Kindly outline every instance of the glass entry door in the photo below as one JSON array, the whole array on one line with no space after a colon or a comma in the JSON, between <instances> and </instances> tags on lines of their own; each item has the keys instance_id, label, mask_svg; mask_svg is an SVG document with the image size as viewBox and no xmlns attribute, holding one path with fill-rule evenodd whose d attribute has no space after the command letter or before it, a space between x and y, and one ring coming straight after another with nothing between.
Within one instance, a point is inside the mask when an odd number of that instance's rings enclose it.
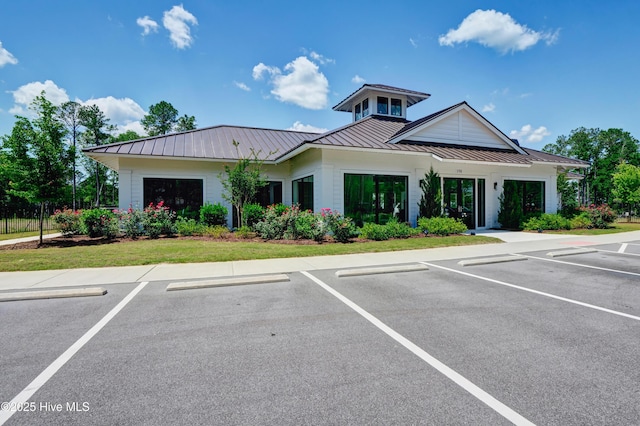
<instances>
[{"instance_id":1,"label":"glass entry door","mask_svg":"<svg viewBox=\"0 0 640 426\"><path fill-rule=\"evenodd\" d=\"M460 219L464 222L468 229L475 229L475 179L464 179L444 178L444 204L445 214L450 217Z\"/></svg>"}]
</instances>

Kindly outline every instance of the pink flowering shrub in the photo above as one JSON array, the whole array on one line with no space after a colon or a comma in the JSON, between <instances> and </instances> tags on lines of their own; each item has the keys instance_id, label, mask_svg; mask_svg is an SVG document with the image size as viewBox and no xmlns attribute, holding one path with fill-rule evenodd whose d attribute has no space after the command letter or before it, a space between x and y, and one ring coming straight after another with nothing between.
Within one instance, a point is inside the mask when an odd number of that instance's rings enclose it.
<instances>
[{"instance_id":1,"label":"pink flowering shrub","mask_svg":"<svg viewBox=\"0 0 640 426\"><path fill-rule=\"evenodd\" d=\"M67 237L81 233L81 211L69 209L66 208L62 210L55 210L53 217L57 229L61 232L63 236Z\"/></svg>"},{"instance_id":2,"label":"pink flowering shrub","mask_svg":"<svg viewBox=\"0 0 640 426\"><path fill-rule=\"evenodd\" d=\"M150 203L144 210L142 216L142 226L145 234L152 238L157 238L162 234L169 236L176 234L176 227L175 223L176 213L172 211L164 205L163 200L156 204Z\"/></svg>"},{"instance_id":3,"label":"pink flowering shrub","mask_svg":"<svg viewBox=\"0 0 640 426\"><path fill-rule=\"evenodd\" d=\"M592 226L599 229L605 229L616 220L616 213L606 204L604 204L597 206L593 204L587 207L581 207L580 211L586 212L589 216L591 220Z\"/></svg>"}]
</instances>

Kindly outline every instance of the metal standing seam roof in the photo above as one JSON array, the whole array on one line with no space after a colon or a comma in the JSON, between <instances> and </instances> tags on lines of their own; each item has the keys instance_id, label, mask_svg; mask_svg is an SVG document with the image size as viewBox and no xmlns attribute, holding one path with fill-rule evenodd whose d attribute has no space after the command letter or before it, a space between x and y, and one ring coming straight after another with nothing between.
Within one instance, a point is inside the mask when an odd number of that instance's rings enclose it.
<instances>
[{"instance_id":1,"label":"metal standing seam roof","mask_svg":"<svg viewBox=\"0 0 640 426\"><path fill-rule=\"evenodd\" d=\"M83 149L89 154L136 155L163 158L185 158L219 160L233 160L250 157L253 152L257 153L260 159L267 161L277 161L302 146L329 147L343 147L429 154L446 161L482 162L521 165L529 165L536 163L561 164L565 166L585 167L590 163L522 147L527 155L523 155L512 149L491 149L469 146L403 141L392 144L387 141L409 132L413 128L436 118L462 104L458 104L412 122L401 118L372 115L360 120L323 134L233 126L218 126L197 130L160 136ZM233 143L234 140L238 142L237 148Z\"/></svg>"},{"instance_id":2,"label":"metal standing seam roof","mask_svg":"<svg viewBox=\"0 0 640 426\"><path fill-rule=\"evenodd\" d=\"M93 147L84 149L86 153L132 155L178 158L192 158L234 160L251 156L252 151L259 154L259 158L266 160L275 160L284 153L298 146L306 140L318 135L314 133L264 129L234 126L215 126L208 128L147 138ZM237 148L233 142L238 141Z\"/></svg>"},{"instance_id":3,"label":"metal standing seam roof","mask_svg":"<svg viewBox=\"0 0 640 426\"><path fill-rule=\"evenodd\" d=\"M332 108L333 110L351 112L350 101L359 93L367 89L376 89L380 91L395 94L402 94L406 96L407 100L407 108L429 98L431 95L426 93L380 84L365 84L349 95L343 100Z\"/></svg>"}]
</instances>

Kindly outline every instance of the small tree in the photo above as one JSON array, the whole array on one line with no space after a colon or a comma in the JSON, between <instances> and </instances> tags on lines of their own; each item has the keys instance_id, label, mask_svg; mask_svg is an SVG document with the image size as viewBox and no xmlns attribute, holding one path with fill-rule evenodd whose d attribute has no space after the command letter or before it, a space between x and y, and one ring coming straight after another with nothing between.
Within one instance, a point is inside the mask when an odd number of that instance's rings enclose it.
<instances>
[{"instance_id":1,"label":"small tree","mask_svg":"<svg viewBox=\"0 0 640 426\"><path fill-rule=\"evenodd\" d=\"M196 125L195 118L194 116L187 116L186 114L178 118L175 126L175 130L179 132L187 131L196 129Z\"/></svg>"},{"instance_id":2,"label":"small tree","mask_svg":"<svg viewBox=\"0 0 640 426\"><path fill-rule=\"evenodd\" d=\"M91 146L98 146L107 143L111 137L110 132L114 131L116 127L110 124L109 120L96 104L89 106L81 107L79 114L80 124L86 128L86 130L83 135L85 144ZM86 165L87 169L94 168L95 186L95 207L99 207L100 203L100 197L104 185L107 179L108 173L106 167L95 161L89 161Z\"/></svg>"},{"instance_id":3,"label":"small tree","mask_svg":"<svg viewBox=\"0 0 640 426\"><path fill-rule=\"evenodd\" d=\"M563 216L568 217L572 216L576 211L579 205L577 195L577 184L569 180L566 173L562 173L557 176L557 191L559 195L560 212Z\"/></svg>"},{"instance_id":4,"label":"small tree","mask_svg":"<svg viewBox=\"0 0 640 426\"><path fill-rule=\"evenodd\" d=\"M76 172L76 159L77 141L81 131L79 129L81 125L80 118L81 105L74 101L69 101L61 104L59 111L61 119L65 124L71 139L70 143L73 149L70 152L72 156L72 210L76 211L77 170Z\"/></svg>"},{"instance_id":5,"label":"small tree","mask_svg":"<svg viewBox=\"0 0 640 426\"><path fill-rule=\"evenodd\" d=\"M40 232L40 244L42 244L45 203L59 200L63 195L69 174L72 157L70 150L65 147L64 140L66 132L65 127L58 115L58 108L47 100L44 91L36 97L30 107L36 113L36 118L31 121L24 117L18 117L10 135L3 138L3 148L6 153L6 158L11 165L9 169L10 183L8 193L25 199L31 202L40 204L39 226Z\"/></svg>"},{"instance_id":6,"label":"small tree","mask_svg":"<svg viewBox=\"0 0 640 426\"><path fill-rule=\"evenodd\" d=\"M617 201L623 204L622 205L627 207L627 211L629 212L628 221L631 221L631 210L632 206L640 202L640 167L625 163L622 163L617 166L616 171L613 175L613 187L612 192Z\"/></svg>"},{"instance_id":7,"label":"small tree","mask_svg":"<svg viewBox=\"0 0 640 426\"><path fill-rule=\"evenodd\" d=\"M141 123L148 135L153 136L164 135L171 132L177 121L178 113L177 109L175 108L169 103L165 101L162 101L149 107L149 113L142 118Z\"/></svg>"},{"instance_id":8,"label":"small tree","mask_svg":"<svg viewBox=\"0 0 640 426\"><path fill-rule=\"evenodd\" d=\"M429 172L425 173L425 177L420 182L420 186L422 191L422 195L419 204L418 202L419 212L419 217L429 218L434 217L438 217L442 215L442 208L441 201L442 199L440 178L439 174L434 171L431 165Z\"/></svg>"},{"instance_id":9,"label":"small tree","mask_svg":"<svg viewBox=\"0 0 640 426\"><path fill-rule=\"evenodd\" d=\"M504 228L519 229L524 216L522 201L519 191L519 187L516 181L505 181L502 192L499 197L500 208L498 214L498 221L502 226Z\"/></svg>"},{"instance_id":10,"label":"small tree","mask_svg":"<svg viewBox=\"0 0 640 426\"><path fill-rule=\"evenodd\" d=\"M259 189L267 185L268 182L261 172L261 167L264 161L259 159L259 153L252 150L249 158L239 158L234 167L224 166L226 176L221 173L219 177L223 186L223 190L222 197L236 208L237 221L240 226L246 225L243 215L244 205L253 201ZM239 143L234 140L233 145L238 149Z\"/></svg>"}]
</instances>

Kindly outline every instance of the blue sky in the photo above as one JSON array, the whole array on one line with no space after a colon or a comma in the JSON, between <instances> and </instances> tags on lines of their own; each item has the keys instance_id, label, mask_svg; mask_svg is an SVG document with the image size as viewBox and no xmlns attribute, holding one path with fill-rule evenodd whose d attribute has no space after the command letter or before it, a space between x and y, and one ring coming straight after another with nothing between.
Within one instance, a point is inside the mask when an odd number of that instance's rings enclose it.
<instances>
[{"instance_id":1,"label":"blue sky","mask_svg":"<svg viewBox=\"0 0 640 426\"><path fill-rule=\"evenodd\" d=\"M539 149L578 127L621 128L640 139L640 25L640 1L446 1L350 2L327 0L320 2L280 1L224 1L194 0L76 1L24 0L4 3L0 8L0 135L9 134L18 114L28 114L27 106L42 89L55 104L69 100L99 105L120 131L132 129L142 133L139 121L151 105L164 100L174 105L181 114L195 115L198 128L222 124L281 129L331 129L350 123L350 114L330 109L365 83L390 85L429 93L433 96L408 110L411 121L464 100L505 133L518 138L523 145Z\"/></svg>"}]
</instances>

